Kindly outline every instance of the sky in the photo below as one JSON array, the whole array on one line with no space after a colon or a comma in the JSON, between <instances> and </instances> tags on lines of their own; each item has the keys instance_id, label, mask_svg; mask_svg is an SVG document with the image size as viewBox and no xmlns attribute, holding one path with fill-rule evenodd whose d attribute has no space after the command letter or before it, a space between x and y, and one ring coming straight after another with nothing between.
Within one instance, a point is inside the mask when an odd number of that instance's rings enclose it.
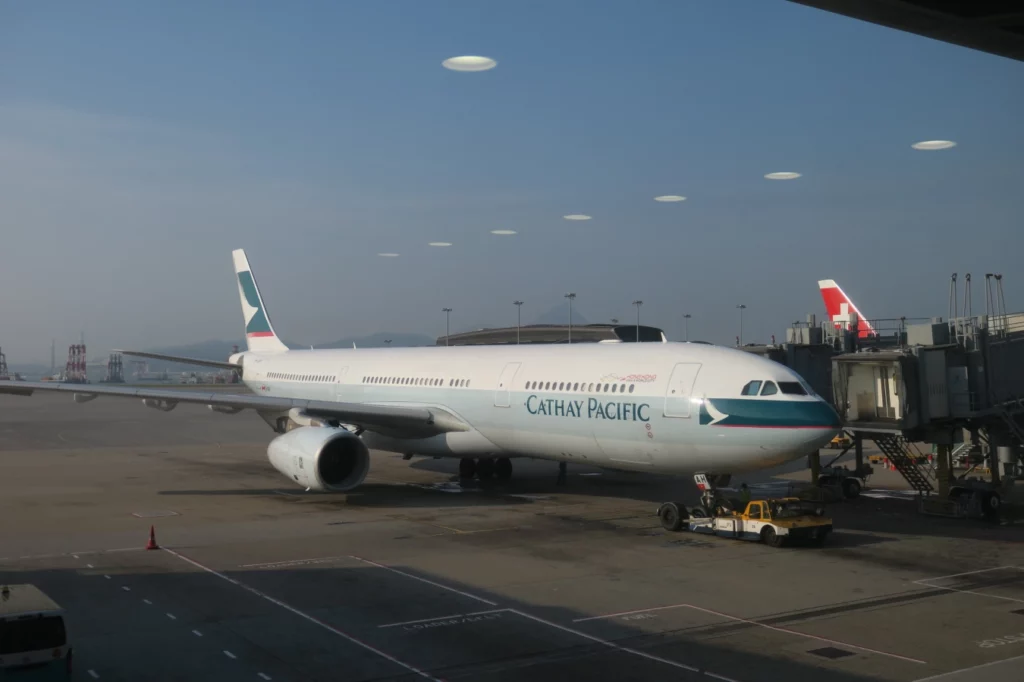
<instances>
[{"instance_id":1,"label":"sky","mask_svg":"<svg viewBox=\"0 0 1024 682\"><path fill-rule=\"evenodd\" d=\"M244 326L229 252L245 248L277 333L304 345L377 332L444 333L444 307L452 307L451 330L513 324L519 298L525 323L578 294L573 308L591 321L637 318L633 300L642 299L641 319L679 340L688 313L690 338L734 344L744 304L744 342L783 339L788 322L824 312L816 280L835 278L869 318L947 316L950 273L974 274L974 310L984 309L984 272L1003 273L1007 308L1023 311L1024 193L1024 63L777 0L639 0L594 6L593 0L302 2L180 0L173 2L65 1L0 5L0 343L10 362L48 362L53 338L59 355L84 332L91 357L114 347L142 349L241 337ZM488 71L458 72L442 67L444 59L481 54L498 62ZM935 138L957 142L951 150L917 151L910 145ZM800 172L796 180L771 181L765 173ZM658 195L685 195L685 202L656 202ZM590 214L587 221L565 221L566 214Z\"/></svg>"}]
</instances>

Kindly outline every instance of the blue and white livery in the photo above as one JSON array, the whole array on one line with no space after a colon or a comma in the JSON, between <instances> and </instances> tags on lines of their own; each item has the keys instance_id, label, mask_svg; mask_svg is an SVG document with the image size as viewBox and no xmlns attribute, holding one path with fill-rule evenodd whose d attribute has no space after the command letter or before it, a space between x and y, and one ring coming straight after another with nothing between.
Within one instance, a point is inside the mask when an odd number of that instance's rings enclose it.
<instances>
[{"instance_id":1,"label":"blue and white livery","mask_svg":"<svg viewBox=\"0 0 1024 682\"><path fill-rule=\"evenodd\" d=\"M769 468L819 450L840 430L838 414L798 375L783 365L740 350L697 343L633 343L547 344L370 349L288 350L275 332L243 250L233 252L248 347L223 363L128 351L124 353L239 369L252 395L20 382L0 387L0 392L26 394L36 391L71 391L79 403L103 395L141 398L147 406L170 411L180 402L205 404L215 411L230 413L253 408L279 433L268 446L269 460L278 471L303 488L321 491L348 491L361 484L369 470L371 449L405 454L460 458L462 475L510 477L513 457L528 457L663 474L731 474Z\"/></svg>"}]
</instances>

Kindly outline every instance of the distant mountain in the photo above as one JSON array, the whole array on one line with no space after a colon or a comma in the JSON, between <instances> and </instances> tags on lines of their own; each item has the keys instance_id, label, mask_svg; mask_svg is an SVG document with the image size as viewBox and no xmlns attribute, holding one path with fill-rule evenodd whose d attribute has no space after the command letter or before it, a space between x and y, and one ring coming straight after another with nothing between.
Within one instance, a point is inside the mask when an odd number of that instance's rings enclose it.
<instances>
[{"instance_id":1,"label":"distant mountain","mask_svg":"<svg viewBox=\"0 0 1024 682\"><path fill-rule=\"evenodd\" d=\"M131 349L149 352L208 360L226 361L234 351L236 345L241 351L246 349L245 341L209 340L192 344L168 347ZM355 342L357 348L374 348L386 346L385 340L390 338L392 347L407 346L433 346L436 342L436 338L420 334L394 333L378 333L368 336L344 338L333 342L313 345L316 349L351 348ZM151 371L185 372L197 370L197 366L151 359L147 362ZM288 347L294 349L309 348L309 346L288 342L284 342ZM135 359L126 356L125 361L126 365ZM126 367L126 373L130 374L135 369Z\"/></svg>"}]
</instances>

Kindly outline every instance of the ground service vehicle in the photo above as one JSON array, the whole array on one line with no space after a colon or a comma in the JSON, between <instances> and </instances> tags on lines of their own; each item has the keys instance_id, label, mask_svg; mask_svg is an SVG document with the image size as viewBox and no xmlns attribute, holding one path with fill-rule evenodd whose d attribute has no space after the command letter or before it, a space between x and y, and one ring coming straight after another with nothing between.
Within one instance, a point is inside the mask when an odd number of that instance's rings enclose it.
<instances>
[{"instance_id":1,"label":"ground service vehicle","mask_svg":"<svg viewBox=\"0 0 1024 682\"><path fill-rule=\"evenodd\" d=\"M681 530L684 525L690 532L704 533L764 543L774 547L785 545L806 543L817 545L823 544L833 527L832 519L824 515L822 508L794 497L763 500L752 500L744 506L740 503L723 501L715 505L712 515L708 515L703 507L696 507L689 510L685 519L679 518L673 520L672 527L665 525L669 530Z\"/></svg>"},{"instance_id":2,"label":"ground service vehicle","mask_svg":"<svg viewBox=\"0 0 1024 682\"><path fill-rule=\"evenodd\" d=\"M72 648L69 642L64 620L64 610L36 586L27 584L0 586L0 679L5 681L52 680L67 680L71 677Z\"/></svg>"}]
</instances>

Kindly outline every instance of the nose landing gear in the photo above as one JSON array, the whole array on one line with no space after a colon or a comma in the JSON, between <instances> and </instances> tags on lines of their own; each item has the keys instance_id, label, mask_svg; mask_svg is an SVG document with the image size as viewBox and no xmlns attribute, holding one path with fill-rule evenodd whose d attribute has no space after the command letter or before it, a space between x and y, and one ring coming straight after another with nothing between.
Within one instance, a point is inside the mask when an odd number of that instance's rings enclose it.
<instances>
[{"instance_id":1,"label":"nose landing gear","mask_svg":"<svg viewBox=\"0 0 1024 682\"><path fill-rule=\"evenodd\" d=\"M689 508L682 502L665 502L659 508L657 513L662 527L675 533L681 530L687 519L701 517L713 517L720 500L716 485L727 486L730 480L730 475L696 474L693 479L701 493L701 505Z\"/></svg>"}]
</instances>

